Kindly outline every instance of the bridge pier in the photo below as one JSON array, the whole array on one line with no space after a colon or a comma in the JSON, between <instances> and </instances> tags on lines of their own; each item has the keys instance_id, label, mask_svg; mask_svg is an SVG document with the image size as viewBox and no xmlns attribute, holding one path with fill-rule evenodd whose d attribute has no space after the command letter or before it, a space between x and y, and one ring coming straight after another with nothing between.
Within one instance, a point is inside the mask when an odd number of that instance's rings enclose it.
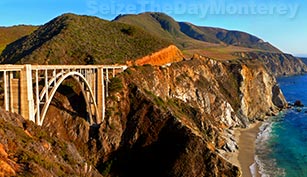
<instances>
[{"instance_id":1,"label":"bridge pier","mask_svg":"<svg viewBox=\"0 0 307 177\"><path fill-rule=\"evenodd\" d=\"M35 122L34 113L34 104L33 93L32 76L32 72L31 65L25 65L23 69L20 72L20 102L21 100L20 106L21 114L25 119L30 120Z\"/></svg>"},{"instance_id":2,"label":"bridge pier","mask_svg":"<svg viewBox=\"0 0 307 177\"><path fill-rule=\"evenodd\" d=\"M99 124L104 121L105 115L105 94L104 77L104 73L103 68L98 68L97 77L97 104L99 117L97 117L97 123Z\"/></svg>"},{"instance_id":3,"label":"bridge pier","mask_svg":"<svg viewBox=\"0 0 307 177\"><path fill-rule=\"evenodd\" d=\"M3 85L4 89L4 107L6 111L7 111L11 110L9 108L10 101L9 96L8 90L9 92L8 87L9 81L7 71L4 71L3 77L4 83L4 87Z\"/></svg>"}]
</instances>

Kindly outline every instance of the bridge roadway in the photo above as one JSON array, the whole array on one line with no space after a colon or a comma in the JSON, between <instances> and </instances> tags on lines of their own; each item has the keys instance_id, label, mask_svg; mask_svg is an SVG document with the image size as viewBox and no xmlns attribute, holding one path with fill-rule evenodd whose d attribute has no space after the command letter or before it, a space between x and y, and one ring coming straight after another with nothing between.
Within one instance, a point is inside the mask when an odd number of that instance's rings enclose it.
<instances>
[{"instance_id":1,"label":"bridge roadway","mask_svg":"<svg viewBox=\"0 0 307 177\"><path fill-rule=\"evenodd\" d=\"M85 99L88 116L87 118L90 124L99 124L105 119L105 99L108 95L108 87L109 79L119 73L125 70L128 67L124 65L33 65L27 64L25 65L0 65L1 94L4 98L4 109L8 111L22 115L24 118L32 121L39 125L42 125L51 102L57 90L64 80L68 78L73 78L78 82Z\"/></svg>"}]
</instances>

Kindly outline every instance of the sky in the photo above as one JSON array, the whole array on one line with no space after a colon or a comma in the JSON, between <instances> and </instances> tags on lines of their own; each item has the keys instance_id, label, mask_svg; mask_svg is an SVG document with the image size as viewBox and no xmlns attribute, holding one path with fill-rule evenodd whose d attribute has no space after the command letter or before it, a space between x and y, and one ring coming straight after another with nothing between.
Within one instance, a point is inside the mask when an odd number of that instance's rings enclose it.
<instances>
[{"instance_id":1,"label":"sky","mask_svg":"<svg viewBox=\"0 0 307 177\"><path fill-rule=\"evenodd\" d=\"M189 22L201 26L209 26L242 31L252 34L272 44L284 52L299 56L303 56L307 57L307 46L305 42L307 41L307 0L190 0L186 1L182 0L123 0L45 0L41 1L37 0L0 0L0 26L10 26L22 24L41 25L64 13L74 13L82 15L86 15L97 16L104 19L111 20L120 14L134 14L151 11L152 12L163 12L173 17L175 20Z\"/></svg>"}]
</instances>

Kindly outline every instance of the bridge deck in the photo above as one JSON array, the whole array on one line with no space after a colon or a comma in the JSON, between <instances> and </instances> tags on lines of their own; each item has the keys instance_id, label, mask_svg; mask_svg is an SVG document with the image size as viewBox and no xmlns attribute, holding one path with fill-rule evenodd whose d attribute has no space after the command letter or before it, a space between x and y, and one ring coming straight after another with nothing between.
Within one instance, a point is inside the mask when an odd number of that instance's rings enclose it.
<instances>
[{"instance_id":1,"label":"bridge deck","mask_svg":"<svg viewBox=\"0 0 307 177\"><path fill-rule=\"evenodd\" d=\"M32 70L43 69L64 69L94 69L98 68L111 69L122 69L123 67L124 71L127 67L126 65L31 65ZM0 71L19 71L23 69L25 65L21 65L3 64L5 65L0 65Z\"/></svg>"}]
</instances>

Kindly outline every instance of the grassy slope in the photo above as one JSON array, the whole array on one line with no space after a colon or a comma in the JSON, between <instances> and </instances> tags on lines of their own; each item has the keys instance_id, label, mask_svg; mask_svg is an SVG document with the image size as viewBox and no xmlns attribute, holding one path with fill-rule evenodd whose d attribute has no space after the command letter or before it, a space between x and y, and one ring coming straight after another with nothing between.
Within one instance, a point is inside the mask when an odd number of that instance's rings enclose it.
<instances>
[{"instance_id":1,"label":"grassy slope","mask_svg":"<svg viewBox=\"0 0 307 177\"><path fill-rule=\"evenodd\" d=\"M182 32L191 37L198 40L214 43L224 43L228 45L232 45L242 47L250 48L269 51L276 52L280 52L279 50L270 44L264 41L257 37L244 32L236 31L231 31L219 28L205 27L196 26L192 24L183 22L179 22L181 29Z\"/></svg>"},{"instance_id":2,"label":"grassy slope","mask_svg":"<svg viewBox=\"0 0 307 177\"><path fill-rule=\"evenodd\" d=\"M188 36L181 32L179 24L173 19L170 17L164 14L160 13L141 13L143 14L133 15L126 15L117 17L114 21L121 22L123 23L132 25L137 26L147 31L152 34L164 39L172 41L176 46L183 50L186 49L192 49L206 47L211 46L214 44L203 41L196 40Z\"/></svg>"},{"instance_id":3,"label":"grassy slope","mask_svg":"<svg viewBox=\"0 0 307 177\"><path fill-rule=\"evenodd\" d=\"M124 63L128 60L139 58L166 47L170 45L171 41L163 40L141 29L141 28L117 22L111 22L99 19L100 18L85 16L80 16L72 14L65 14L59 17L58 17L46 24L30 35L11 44L3 52L1 58L2 62L7 63L23 63L58 64L99 64Z\"/></svg>"},{"instance_id":4,"label":"grassy slope","mask_svg":"<svg viewBox=\"0 0 307 177\"><path fill-rule=\"evenodd\" d=\"M216 59L219 60L231 60L241 58L234 54L239 53L244 52L242 53L249 52L262 52L262 50L246 48L242 47L233 46L229 45L230 46L219 46L215 47L213 46L207 47L200 49L194 49L186 50L184 51L184 55L189 56L191 56L196 53L197 54L209 57L210 58Z\"/></svg>"},{"instance_id":5,"label":"grassy slope","mask_svg":"<svg viewBox=\"0 0 307 177\"><path fill-rule=\"evenodd\" d=\"M200 53L213 58L225 59L229 59L238 58L232 54L238 52L263 51L281 52L273 46L252 35L242 32L234 31L230 31L218 28L204 27L196 26L190 23L181 22L177 22L173 19L165 14L159 13L143 13L138 15L126 15L117 17L114 21L117 21L133 25L138 26L153 34L173 41L179 48L183 50L185 55L188 57L192 56L194 52Z\"/></svg>"},{"instance_id":6,"label":"grassy slope","mask_svg":"<svg viewBox=\"0 0 307 177\"><path fill-rule=\"evenodd\" d=\"M190 58L195 53L217 59L235 59L240 58L236 53L247 52L281 52L273 46L252 35L243 32L223 30L219 28L201 27L185 22L177 22L167 15L160 13L143 13L136 15L126 15L120 16L111 22L105 21L97 18L85 16L78 16L71 14L67 14L59 17L50 22L31 35L12 44L7 49L0 57L1 62L5 59L5 63L31 63L66 64L105 63L124 63L128 60L139 58L157 51L173 43L182 50L186 58Z\"/></svg>"},{"instance_id":7,"label":"grassy slope","mask_svg":"<svg viewBox=\"0 0 307 177\"><path fill-rule=\"evenodd\" d=\"M19 25L21 26L4 27L0 27L0 55L2 51L3 51L7 44L11 43L18 39L31 33L39 27L33 26Z\"/></svg>"}]
</instances>

